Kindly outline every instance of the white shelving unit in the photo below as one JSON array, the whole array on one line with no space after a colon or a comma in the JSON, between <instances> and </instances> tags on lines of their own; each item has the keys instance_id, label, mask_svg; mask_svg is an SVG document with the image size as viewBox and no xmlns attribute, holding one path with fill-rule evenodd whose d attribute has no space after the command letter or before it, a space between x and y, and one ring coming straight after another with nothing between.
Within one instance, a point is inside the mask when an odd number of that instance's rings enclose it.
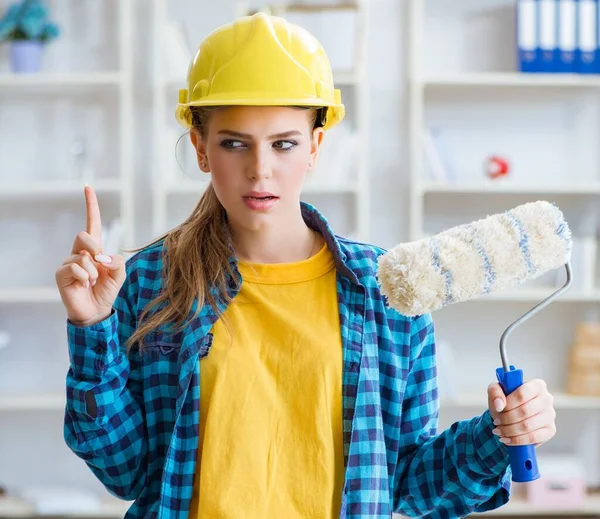
<instances>
[{"instance_id":1,"label":"white shelving unit","mask_svg":"<svg viewBox=\"0 0 600 519\"><path fill-rule=\"evenodd\" d=\"M589 106L588 114L584 113L578 101L597 103L600 96L600 75L585 76L574 74L522 74L516 71L516 50L514 46L514 1L502 0L491 3L462 1L451 5L443 0L411 0L409 11L409 84L410 118L409 126L410 152L409 174L411 183L410 204L410 238L415 239L422 237L427 218L427 198L432 195L526 195L531 199L538 197L600 195L600 166L597 155L591 154L585 166L573 159L572 171L563 171L560 183L554 182L551 171L547 183L540 179L550 160L541 156L536 170L533 157L518 172L519 162L523 163L523 150L516 151L514 178L507 181L489 182L484 177L482 167L465 169L466 161L456 161L459 172L457 179L445 184L429 180L423 154L422 133L427 126L447 123L463 107L482 107L479 125L489 116L489 128L480 128L489 139L500 106L521 106L538 96L543 99L560 99L572 109L568 120L574 133L584 135L598 129L594 114L595 103ZM465 125L457 128L454 136L449 132L447 144L456 144L462 138L462 145L457 153L463 154L469 135ZM550 145L546 153L551 157L556 156L558 164L569 157L563 148L555 150ZM523 139L541 143L544 138L523 134ZM512 143L498 135L498 148ZM449 111L448 106L456 102L460 105L456 112ZM477 141L475 131L470 134L477 146L484 139ZM479 37L485 32L488 36L483 46ZM538 153L539 149L536 145L530 152L530 157ZM489 155L496 151L489 141ZM478 178L472 173L479 168L481 172ZM478 120L468 113L469 121ZM552 136L548 135L548 142L553 144ZM577 155L577 149L573 145L573 155ZM538 111L529 119L534 121ZM484 163L481 155L478 165ZM522 121L517 113L515 120ZM435 38L428 37L435 32ZM471 23L467 24L469 14Z\"/></svg>"},{"instance_id":2,"label":"white shelving unit","mask_svg":"<svg viewBox=\"0 0 600 519\"><path fill-rule=\"evenodd\" d=\"M64 311L53 274L70 252L76 233L85 229L84 183L88 182L97 192L105 226L118 219L120 223L119 248L130 248L134 242L134 130L133 81L134 1L104 0L90 4L61 0L50 5L51 16L62 29L61 37L48 48L42 72L34 74L0 73L0 115L6 127L0 147L0 232L7 245L0 254L0 262L4 276L0 275L0 329L13 336L6 349L0 350L0 421L2 462L0 466L0 485L10 491L52 478L78 486L94 486L99 495L103 489L83 463L73 458L61 460L58 469L53 464L53 457L65 447L60 425L65 406L65 392L57 391L68 369ZM33 505L12 497L0 497L0 517L32 517L39 514ZM127 504L107 497L99 509L78 512L71 517L118 518L124 515ZM74 141L85 142L81 168L75 167ZM23 448L24 442L31 446L46 443L51 446L39 455ZM84 16L85 32L73 27L78 16ZM91 169L94 174L84 178L78 174ZM23 475L21 468L25 463L32 474ZM55 49L61 57L52 63L51 56ZM29 382L20 384L21 373ZM33 372L43 369L41 378ZM4 1L1 12L8 6ZM74 465L80 472L72 471Z\"/></svg>"},{"instance_id":3,"label":"white shelving unit","mask_svg":"<svg viewBox=\"0 0 600 519\"><path fill-rule=\"evenodd\" d=\"M343 11L356 14L355 68L351 69L334 69L334 79L337 88L342 88L343 103L355 108L346 115L360 143L354 177L350 180L328 181L328 172L319 168L311 174L305 186L303 198L315 203L320 208L336 198L350 208L351 222L344 222L356 238L364 241L368 240L370 226L368 152L367 148L369 111L367 84L365 80L368 19L368 4L366 0L336 4L316 2L309 4L250 2L236 0L233 15L242 16L253 10L264 10L280 16L289 17L294 22L294 17ZM153 0L153 26L156 60L154 69L153 116L155 149L153 191L153 204L154 210L153 233L156 237L170 229L191 211L207 184L208 178L199 171L186 133L176 149L176 144L184 132L175 125L173 113L179 88L184 88L186 70L181 70L180 77L169 77L165 70L163 54L165 47L165 21L169 19L169 4L164 0ZM195 52L198 41L192 41L191 52ZM333 128L331 135L338 130ZM194 33L195 40L200 37Z\"/></svg>"},{"instance_id":4,"label":"white shelving unit","mask_svg":"<svg viewBox=\"0 0 600 519\"><path fill-rule=\"evenodd\" d=\"M100 198L101 210L103 201L116 206L117 217L122 221L121 245L127 247L133 243L134 192L133 187L133 144L132 123L133 113L132 90L132 52L131 45L133 21L131 1L114 3L118 30L118 70L102 72L42 72L38 74L18 74L6 73L0 74L0 94L5 101L12 96L39 95L49 93L68 96L91 92L111 92L117 95L118 164L118 173L110 177L89 179ZM84 228L85 222L83 191L84 179L66 180L52 178L48 173L48 178L22 181L0 180L0 200L4 206L31 204L39 212L46 202L65 204L79 209L83 217L78 227ZM47 279L48 285L35 287L0 285L0 304L23 303L51 303L61 301L52 279ZM55 251L61 259L69 254L70 250ZM49 212L56 208L49 206Z\"/></svg>"},{"instance_id":5,"label":"white shelving unit","mask_svg":"<svg viewBox=\"0 0 600 519\"><path fill-rule=\"evenodd\" d=\"M469 35L463 37L459 28L469 14L475 13L472 19L487 20L488 25L494 17L505 21L514 18L514 2L503 0L486 6L485 2L459 2L450 9L443 0L411 0L409 11L409 91L410 111L409 128L410 150L409 170L410 178L410 238L415 240L447 228L439 218L434 229L428 228L429 198L436 197L430 205L467 206L476 201L478 211L488 200L505 209L523 202L544 198L553 201L558 198L568 220L570 212L585 198L593 197L592 204L597 204L600 193L600 163L597 154L582 176L577 174L578 161L573 163L574 172L565 171L555 180L550 173L544 180L539 170L548 167L548 160L541 159L537 170L520 171L507 180L491 181L485 178L482 168L478 179L470 170L461 179L463 161L457 160L457 178L444 182L430 178L423 150L422 135L427 126L434 123L447 123L458 116L456 112L446 112L448 106L458 99L461 107L484 100L490 116L494 116L494 99L487 96L510 92L507 97L499 97L496 106L518 105L520 96L530 101L531 96L566 95L565 100L580 108L578 96L595 104L600 98L600 76L584 76L573 74L520 74L507 67L506 50L496 51L487 46L476 58L457 54L469 52ZM516 291L489 296L481 300L511 302L537 299L539 291ZM585 293L566 293L561 301L598 302L598 291L595 287L586 287ZM578 112L573 115L574 131L590 128L596 131L599 127L593 116ZM462 125L453 137L451 128L448 132L452 145L460 138L465 141L470 138ZM436 33L436 38L428 38L428 31L436 29L444 21L448 29L442 34ZM441 47L462 49L458 51L447 51L447 55L432 57ZM475 138L478 130L487 131L486 138L491 141L491 129L483 127L474 129L470 137ZM475 216L480 219L487 214L480 211ZM483 114L478 122L483 125L485 121ZM513 143L502 139L502 146ZM512 30L508 26L504 31L510 35ZM572 225L574 237L579 230ZM505 69L494 70L497 64ZM457 154L465 152L462 146ZM481 167L485 157L480 156ZM482 25L471 32L481 30Z\"/></svg>"},{"instance_id":6,"label":"white shelving unit","mask_svg":"<svg viewBox=\"0 0 600 519\"><path fill-rule=\"evenodd\" d=\"M99 72L42 72L38 74L20 74L6 73L0 74L0 95L4 101L12 96L44 95L71 96L108 93L116 95L117 125L118 138L115 142L118 156L117 173L110 176L89 179L100 199L101 211L104 202L115 208L115 215L121 222L121 234L120 247L130 247L133 242L134 189L133 182L133 166L134 156L133 145L132 52L133 4L129 1L114 3L118 45L118 70ZM65 180L53 179L50 171L47 178L21 181L0 181L0 202L7 208L14 204L35 204L38 213L46 202L64 204L79 211L83 217L77 228L83 229L85 225L84 200L83 195L84 179ZM0 282L0 304L20 303L47 303L60 301L52 279L47 279L48 286L32 287L11 286ZM62 259L70 253L70 249L55 252ZM50 206L49 211L54 211L55 207Z\"/></svg>"},{"instance_id":7,"label":"white shelving unit","mask_svg":"<svg viewBox=\"0 0 600 519\"><path fill-rule=\"evenodd\" d=\"M521 171L508 180L488 181L481 170L479 178L473 176L471 170L461 178L463 161L458 160L458 178L445 182L430 179L423 153L422 134L425 128L434 122L448 123L458 114L444 110L459 98L462 107L469 107L469 102L476 103L484 97L490 116L497 115L487 93L492 90L496 96L509 91L510 100L501 97L496 101L501 107L519 103L519 96L524 95L526 100L531 100L531 91L537 96L556 95L557 91L570 96L583 96L583 101L600 98L600 76L584 76L573 74L520 74L507 67L506 50L498 51L488 46L476 57L460 55L469 52L470 35L464 36L460 32L469 33L464 24L470 12L474 20L505 20L514 19L514 3L507 0L488 5L482 2L459 2L450 9L448 3L438 0L411 0L409 12L409 79L410 121L409 125L410 153L409 173L411 182L410 203L410 239L418 239L431 232L426 229L428 216L428 196L451 205L453 197L458 197L461 204L476 200L504 200L501 205L506 208L510 207L514 197L524 197L529 200L546 197L552 200L556 197L567 198L575 205L579 202L578 197L595 197L600 195L600 162L597 155L591 155L595 160L582 176L576 171L566 171L556 180L550 174L543 180L537 171ZM573 130L599 129L592 116L575 113ZM442 23L447 26L447 31L430 39L428 33ZM459 137L466 141L469 137L462 126L451 143L456 143ZM511 296L502 295L487 300L511 301ZM547 168L548 162L541 160L537 170ZM596 290L592 295L585 295L584 300L595 300ZM447 54L433 57L443 46ZM521 300L523 295L514 291L515 298ZM470 135L475 138L477 131L487 128L478 128ZM511 28L503 28L506 34L511 34ZM494 66L502 66L504 70L494 70ZM436 110L445 116L436 118ZM484 114L478 123L485 124ZM581 163L573 162L573 169ZM573 97L567 97L567 101L573 102ZM502 140L504 146L512 143ZM472 31L482 30L482 25ZM482 165L484 157L478 157ZM463 147L457 152L465 153ZM449 52L448 48L459 48Z\"/></svg>"}]
</instances>

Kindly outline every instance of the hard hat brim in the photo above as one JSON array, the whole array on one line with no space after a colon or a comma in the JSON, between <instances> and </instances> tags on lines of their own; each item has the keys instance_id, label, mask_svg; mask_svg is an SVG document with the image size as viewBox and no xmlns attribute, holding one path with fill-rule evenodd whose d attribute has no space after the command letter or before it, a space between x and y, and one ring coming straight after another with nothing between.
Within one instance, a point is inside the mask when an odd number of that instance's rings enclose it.
<instances>
[{"instance_id":1,"label":"hard hat brim","mask_svg":"<svg viewBox=\"0 0 600 519\"><path fill-rule=\"evenodd\" d=\"M317 108L324 107L328 107L324 129L329 129L339 123L345 117L345 105L332 103L320 98L311 98L295 99L283 96L273 96L257 99L256 94L247 96L241 95L233 97L226 94L224 95L211 95L197 101L193 101L189 103L178 103L175 115L176 119L180 125L187 129L191 127L190 107L195 106L199 107L240 106L285 106L289 107L298 106L312 107Z\"/></svg>"}]
</instances>

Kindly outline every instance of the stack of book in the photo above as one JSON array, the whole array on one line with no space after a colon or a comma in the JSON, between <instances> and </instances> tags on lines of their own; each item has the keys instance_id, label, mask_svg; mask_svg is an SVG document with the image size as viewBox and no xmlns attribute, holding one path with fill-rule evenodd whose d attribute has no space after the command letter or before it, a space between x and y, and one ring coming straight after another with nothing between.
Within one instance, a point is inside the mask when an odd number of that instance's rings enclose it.
<instances>
[{"instance_id":1,"label":"stack of book","mask_svg":"<svg viewBox=\"0 0 600 519\"><path fill-rule=\"evenodd\" d=\"M557 73L600 74L600 17L599 0L517 0L517 34L519 71L529 73Z\"/></svg>"}]
</instances>

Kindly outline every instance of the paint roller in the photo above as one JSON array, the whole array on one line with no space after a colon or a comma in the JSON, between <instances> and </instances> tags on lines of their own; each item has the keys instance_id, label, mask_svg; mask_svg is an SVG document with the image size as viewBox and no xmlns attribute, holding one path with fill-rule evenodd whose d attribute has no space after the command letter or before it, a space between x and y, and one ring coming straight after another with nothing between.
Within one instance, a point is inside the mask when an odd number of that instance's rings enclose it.
<instances>
[{"instance_id":1,"label":"paint roller","mask_svg":"<svg viewBox=\"0 0 600 519\"><path fill-rule=\"evenodd\" d=\"M566 281L563 286L510 325L500 338L500 351L502 366L496 370L496 376L506 396L523 384L523 372L508 363L506 351L506 338L515 328L541 310L565 291L572 283L570 260L572 246L571 233L562 213L555 205L545 201L538 201L518 206L511 210L447 230L430 238L398 245L379 257L377 276L382 293L387 299L389 305L401 314L410 317L433 312L451 304L462 302L534 279L551 270L561 267L566 268ZM527 482L540 477L534 445L508 446L513 482Z\"/></svg>"}]
</instances>

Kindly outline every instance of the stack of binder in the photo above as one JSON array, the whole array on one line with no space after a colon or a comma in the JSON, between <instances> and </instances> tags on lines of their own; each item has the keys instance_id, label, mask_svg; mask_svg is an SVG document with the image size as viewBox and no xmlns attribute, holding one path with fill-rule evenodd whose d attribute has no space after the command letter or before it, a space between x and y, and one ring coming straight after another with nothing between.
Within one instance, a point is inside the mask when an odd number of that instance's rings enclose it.
<instances>
[{"instance_id":1,"label":"stack of binder","mask_svg":"<svg viewBox=\"0 0 600 519\"><path fill-rule=\"evenodd\" d=\"M526 73L555 73L600 74L600 13L599 0L517 0L517 19L518 65L520 71Z\"/></svg>"}]
</instances>

